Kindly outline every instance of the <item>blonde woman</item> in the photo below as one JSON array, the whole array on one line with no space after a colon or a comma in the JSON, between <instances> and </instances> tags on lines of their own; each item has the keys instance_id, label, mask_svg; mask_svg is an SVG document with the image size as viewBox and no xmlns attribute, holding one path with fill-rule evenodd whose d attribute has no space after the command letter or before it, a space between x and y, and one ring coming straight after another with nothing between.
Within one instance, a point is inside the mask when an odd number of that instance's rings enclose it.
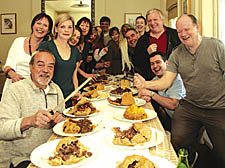
<instances>
[{"instance_id":1,"label":"blonde woman","mask_svg":"<svg viewBox=\"0 0 225 168\"><path fill-rule=\"evenodd\" d=\"M75 88L79 87L78 86L77 74L77 70L79 67L79 61L81 60L81 56L79 50L75 47L68 44L68 40L72 37L74 29L74 21L72 17L67 14L61 14L56 18L54 28L53 34L54 32L54 40L48 41L49 42L44 42L40 44L39 49L45 49L51 52L55 57L56 62L55 64L55 68L54 75L52 80L57 84L58 84L62 91L65 99ZM72 106L72 99L65 103L67 107Z\"/></svg>"}]
</instances>

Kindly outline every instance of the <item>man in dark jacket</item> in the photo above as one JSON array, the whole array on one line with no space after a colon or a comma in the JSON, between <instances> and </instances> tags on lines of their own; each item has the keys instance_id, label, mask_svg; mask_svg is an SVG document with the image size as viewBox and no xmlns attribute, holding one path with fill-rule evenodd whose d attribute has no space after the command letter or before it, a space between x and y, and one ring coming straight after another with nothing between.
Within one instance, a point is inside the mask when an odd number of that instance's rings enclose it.
<instances>
[{"instance_id":1,"label":"man in dark jacket","mask_svg":"<svg viewBox=\"0 0 225 168\"><path fill-rule=\"evenodd\" d=\"M159 51L165 53L167 58L168 59L173 49L179 45L181 43L178 37L177 31L174 29L167 27L163 25L164 19L163 12L158 9L152 8L154 9L149 10L146 15L146 19L148 23L149 28L149 32L146 32L139 40L136 47L135 52L135 56L133 61L134 63L135 71L140 74L147 80L151 80L154 76L154 75L149 67L150 67L148 57L152 52Z\"/></svg>"}]
</instances>

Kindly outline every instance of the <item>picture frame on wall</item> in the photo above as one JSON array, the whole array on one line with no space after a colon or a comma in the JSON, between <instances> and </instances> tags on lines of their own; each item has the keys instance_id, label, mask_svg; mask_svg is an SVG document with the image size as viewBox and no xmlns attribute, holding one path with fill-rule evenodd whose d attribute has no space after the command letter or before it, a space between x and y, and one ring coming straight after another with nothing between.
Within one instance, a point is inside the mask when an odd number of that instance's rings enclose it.
<instances>
[{"instance_id":1,"label":"picture frame on wall","mask_svg":"<svg viewBox=\"0 0 225 168\"><path fill-rule=\"evenodd\" d=\"M136 23L136 19L137 17L143 15L140 13L125 13L124 16L124 23L127 24L128 24L134 27L135 28Z\"/></svg>"},{"instance_id":2,"label":"picture frame on wall","mask_svg":"<svg viewBox=\"0 0 225 168\"><path fill-rule=\"evenodd\" d=\"M181 0L181 4L182 14L187 14L191 13L191 0Z\"/></svg>"},{"instance_id":3,"label":"picture frame on wall","mask_svg":"<svg viewBox=\"0 0 225 168\"><path fill-rule=\"evenodd\" d=\"M1 34L16 34L17 32L17 24L16 13L4 13L6 14L1 14L1 20L0 18L1 24Z\"/></svg>"}]
</instances>

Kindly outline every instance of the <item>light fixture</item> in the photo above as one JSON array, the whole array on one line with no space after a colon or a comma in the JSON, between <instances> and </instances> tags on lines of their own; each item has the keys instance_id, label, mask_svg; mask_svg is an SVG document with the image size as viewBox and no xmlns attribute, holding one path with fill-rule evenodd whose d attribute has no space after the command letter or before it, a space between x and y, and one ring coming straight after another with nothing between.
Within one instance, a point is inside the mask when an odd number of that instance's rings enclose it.
<instances>
[{"instance_id":1,"label":"light fixture","mask_svg":"<svg viewBox=\"0 0 225 168\"><path fill-rule=\"evenodd\" d=\"M70 6L73 8L85 8L90 6L87 4L83 4L81 0L79 4L74 4Z\"/></svg>"}]
</instances>

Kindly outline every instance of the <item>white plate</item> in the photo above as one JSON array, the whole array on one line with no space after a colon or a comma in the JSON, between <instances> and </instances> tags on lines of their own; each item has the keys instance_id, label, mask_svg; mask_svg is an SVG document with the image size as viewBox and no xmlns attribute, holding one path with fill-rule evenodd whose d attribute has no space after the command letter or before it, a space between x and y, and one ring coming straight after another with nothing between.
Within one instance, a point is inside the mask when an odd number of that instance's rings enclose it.
<instances>
[{"instance_id":1,"label":"white plate","mask_svg":"<svg viewBox=\"0 0 225 168\"><path fill-rule=\"evenodd\" d=\"M100 91L108 91L114 88L112 85L102 85L104 86L104 90L97 90ZM91 91L87 89L89 88L88 87L86 87L82 90L87 91Z\"/></svg>"},{"instance_id":2,"label":"white plate","mask_svg":"<svg viewBox=\"0 0 225 168\"><path fill-rule=\"evenodd\" d=\"M142 106L146 104L146 101L142 99L138 98L134 98L136 106L137 105L138 106ZM129 106L117 105L109 103L111 106L121 108L126 108ZM113 100L113 99L112 98L112 100Z\"/></svg>"},{"instance_id":3,"label":"white plate","mask_svg":"<svg viewBox=\"0 0 225 168\"><path fill-rule=\"evenodd\" d=\"M157 145L163 142L164 139L163 132L158 130L154 128L149 127L152 131L152 136L150 140L150 141L140 144L133 146L127 146L117 145L113 144L114 132L111 130L110 134L108 134L108 139L106 138L108 143L113 146L119 148L126 149L130 149L134 150L139 149L145 149L156 146ZM130 126L123 126L125 127L120 127L121 129L121 131L129 129ZM156 135L157 133L157 137L156 139Z\"/></svg>"},{"instance_id":4,"label":"white plate","mask_svg":"<svg viewBox=\"0 0 225 168\"><path fill-rule=\"evenodd\" d=\"M131 154L129 155L120 154L120 158L122 158L122 159L118 161L117 159L115 162L116 163L120 162L122 163L126 156L129 156L135 154L142 155L147 158L160 168L176 168L176 165L175 165L169 161L163 158L155 156L153 156L141 153L142 152L131 152ZM113 166L115 167L119 165L118 163L117 165Z\"/></svg>"},{"instance_id":5,"label":"white plate","mask_svg":"<svg viewBox=\"0 0 225 168\"><path fill-rule=\"evenodd\" d=\"M128 88L132 91L132 95L134 95L138 93L138 90L135 88ZM123 95L121 94L112 94L110 90L110 96L122 97L121 96ZM113 90L114 90L114 89L113 88Z\"/></svg>"},{"instance_id":6,"label":"white plate","mask_svg":"<svg viewBox=\"0 0 225 168\"><path fill-rule=\"evenodd\" d=\"M81 166L87 164L91 161L97 156L98 152L97 149L99 148L92 148L94 147L87 143L85 143L85 141L80 138L79 137L79 141L84 144L85 147L88 147L90 152L92 152L92 156L83 160L82 161L71 165L53 166L49 165L48 163L48 159L49 157L54 155L53 153L56 148L57 144L59 143L60 139L55 140L47 142L39 146L35 149L32 152L30 158L32 163L37 166L43 168L69 168L73 167L73 168Z\"/></svg>"},{"instance_id":7,"label":"white plate","mask_svg":"<svg viewBox=\"0 0 225 168\"><path fill-rule=\"evenodd\" d=\"M92 134L97 132L104 128L103 122L101 121L91 121L96 127L93 131L85 133L78 133L72 134L63 132L63 124L67 121L62 121L64 122L61 122L57 124L53 127L53 132L61 136L84 136ZM76 120L80 120L78 119L73 119Z\"/></svg>"},{"instance_id":8,"label":"white plate","mask_svg":"<svg viewBox=\"0 0 225 168\"><path fill-rule=\"evenodd\" d=\"M147 109L144 109L147 114L147 118L146 119L138 120L131 120L124 118L123 113L124 115L125 110L124 112L120 112L118 111L114 113L113 117L118 120L123 121L134 123L137 122L141 122L146 121L151 119L155 119L153 118L157 117L157 113L155 111Z\"/></svg>"},{"instance_id":9,"label":"white plate","mask_svg":"<svg viewBox=\"0 0 225 168\"><path fill-rule=\"evenodd\" d=\"M63 112L64 115L68 117L77 118L83 118L92 117L100 114L101 113L103 112L100 110L99 111L89 115L83 116L78 116L71 114L66 113L71 109L74 107L70 107L70 108L65 109Z\"/></svg>"},{"instance_id":10,"label":"white plate","mask_svg":"<svg viewBox=\"0 0 225 168\"><path fill-rule=\"evenodd\" d=\"M100 98L95 98L91 99L84 96L83 97L88 100L91 101L98 101L107 99L109 96L110 95L106 92L102 91L97 91L99 95L98 97Z\"/></svg>"}]
</instances>

